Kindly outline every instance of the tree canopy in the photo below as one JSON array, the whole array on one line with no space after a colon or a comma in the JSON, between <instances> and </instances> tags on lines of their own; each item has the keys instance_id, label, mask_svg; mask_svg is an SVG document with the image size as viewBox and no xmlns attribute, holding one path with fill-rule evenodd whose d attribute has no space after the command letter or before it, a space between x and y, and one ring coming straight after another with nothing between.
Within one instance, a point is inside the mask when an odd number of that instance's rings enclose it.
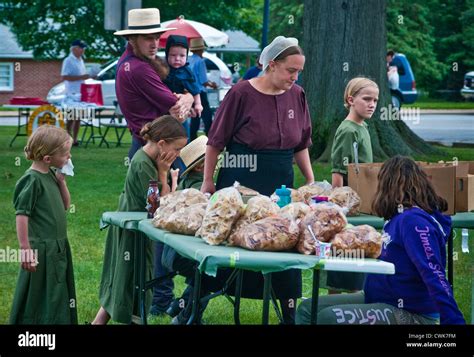
<instances>
[{"instance_id":1,"label":"tree canopy","mask_svg":"<svg viewBox=\"0 0 474 357\"><path fill-rule=\"evenodd\" d=\"M104 29L104 0L37 0L33 1L23 0L7 0L0 3L0 22L8 26L16 36L18 42L24 50L33 50L34 57L40 59L51 59L63 57L69 52L70 43L77 38L83 39L90 45L86 53L89 58L109 58L118 56L122 53L123 40L113 35L113 31ZM171 20L183 14L187 18L202 22L219 29L240 29L256 38L260 38L263 0L208 0L204 2L188 0L143 0L142 7L158 7L160 11L161 21Z\"/></svg>"}]
</instances>

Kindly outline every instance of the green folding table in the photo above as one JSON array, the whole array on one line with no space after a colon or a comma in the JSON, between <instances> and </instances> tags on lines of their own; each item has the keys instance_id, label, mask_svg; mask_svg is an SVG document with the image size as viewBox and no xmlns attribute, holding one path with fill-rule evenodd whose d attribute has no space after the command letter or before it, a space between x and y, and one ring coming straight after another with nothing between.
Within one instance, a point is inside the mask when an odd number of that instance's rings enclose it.
<instances>
[{"instance_id":1,"label":"green folding table","mask_svg":"<svg viewBox=\"0 0 474 357\"><path fill-rule=\"evenodd\" d=\"M200 298L201 273L216 277L218 268L233 268L237 270L248 270L262 273L264 278L263 303L262 324L268 324L270 296L271 292L271 274L289 269L314 269L313 280L313 293L312 322L317 323L317 310L319 291L319 274L321 269L327 270L387 274L395 274L394 264L374 259L348 259L338 258L320 259L313 255L306 255L288 252L264 252L247 250L239 247L221 246L211 246L198 237L176 234L171 233L154 227L150 220L139 221L138 230L146 234L151 240L159 241L173 248L181 255L197 262L197 268L195 272L195 284L192 315L187 324L192 324L195 318L199 319L198 313L201 301L207 298ZM241 286L237 280L235 299L236 297L235 309L239 308Z\"/></svg>"},{"instance_id":2,"label":"green folding table","mask_svg":"<svg viewBox=\"0 0 474 357\"><path fill-rule=\"evenodd\" d=\"M211 275L215 275L217 271L216 258L212 254L219 251L219 263L224 267L233 267L239 270L242 260L242 254L252 253L257 254L265 254L265 258L258 262L258 266L253 270L262 272L268 295L270 293L271 281L271 273L277 271L293 268L304 269L314 268L313 281L313 292L319 288L319 269L347 271L346 269L353 269L353 267L342 266L333 259L315 261L317 257L291 253L277 252L273 253L267 252L253 252L236 247L210 246L198 238L173 234L155 228L149 223L143 222L143 226L139 227L139 222L146 219L146 212L104 212L101 221L101 228L110 224L126 229L139 230L145 233L150 239L163 241L175 248L176 240L170 241L170 237L177 236L186 239L193 239L195 243L201 244L200 248L187 256L182 252L178 250L180 254L199 262L199 268L196 272L199 276L199 282L201 272ZM136 242L136 260L138 274L135 286L139 290L140 302L144 302L145 291L144 268L140 255L144 255L144 242ZM361 214L363 215L348 218L349 223L356 225L367 224L377 229L382 229L385 221L379 217ZM461 228L474 229L474 212L464 212L452 216L453 228ZM452 284L453 278L453 237L451 233L448 243L448 279ZM279 260L276 266L268 261L269 255L276 255L284 257L283 262ZM264 302L264 313L263 320L268 322L268 300ZM141 303L141 321L146 324L146 311ZM238 321L238 315L239 302L237 298L234 306L237 311L234 315L235 320ZM235 277L237 290L241 282L241 275L237 274ZM223 248L227 250L225 254L226 263L222 263ZM206 257L203 252L211 255ZM218 250L208 250L214 247ZM246 269L252 270L252 266ZM473 299L474 297L474 285L473 287ZM370 261L365 259L366 264Z\"/></svg>"}]
</instances>

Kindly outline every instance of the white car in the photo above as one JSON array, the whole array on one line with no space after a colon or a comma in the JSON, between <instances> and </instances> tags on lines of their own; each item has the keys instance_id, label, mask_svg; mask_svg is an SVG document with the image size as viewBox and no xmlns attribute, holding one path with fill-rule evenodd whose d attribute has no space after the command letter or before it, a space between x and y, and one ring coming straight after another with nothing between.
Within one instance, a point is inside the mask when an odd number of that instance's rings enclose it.
<instances>
[{"instance_id":1,"label":"white car","mask_svg":"<svg viewBox=\"0 0 474 357\"><path fill-rule=\"evenodd\" d=\"M466 73L464 77L464 85L462 89L461 90L461 95L466 99L474 99L474 70L470 72Z\"/></svg>"},{"instance_id":2,"label":"white car","mask_svg":"<svg viewBox=\"0 0 474 357\"><path fill-rule=\"evenodd\" d=\"M223 61L214 54L204 52L203 56L205 60L207 69L207 75L209 80L215 82L218 86L217 90L208 89L208 97L211 108L217 108L220 103L231 86L232 82L232 73ZM84 82L88 84L101 84L104 103L105 106L113 106L115 101L117 100L115 90L115 75L117 59L103 65L97 75L97 79L89 79ZM65 84L62 82L53 87L48 93L46 100L53 104L61 104L65 97ZM159 57L164 57L165 53L162 51L158 52Z\"/></svg>"}]
</instances>

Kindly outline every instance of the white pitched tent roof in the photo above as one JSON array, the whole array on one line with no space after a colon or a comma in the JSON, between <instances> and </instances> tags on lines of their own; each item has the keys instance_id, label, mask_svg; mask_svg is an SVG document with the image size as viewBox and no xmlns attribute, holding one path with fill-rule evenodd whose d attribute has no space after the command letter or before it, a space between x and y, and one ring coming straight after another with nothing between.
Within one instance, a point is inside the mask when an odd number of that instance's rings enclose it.
<instances>
[{"instance_id":1,"label":"white pitched tent roof","mask_svg":"<svg viewBox=\"0 0 474 357\"><path fill-rule=\"evenodd\" d=\"M252 38L242 31L238 30L236 31L228 30L224 31L229 37L229 43L223 46L219 47L208 48L207 51L210 52L225 52L248 53L258 53L261 51L259 42Z\"/></svg>"}]
</instances>

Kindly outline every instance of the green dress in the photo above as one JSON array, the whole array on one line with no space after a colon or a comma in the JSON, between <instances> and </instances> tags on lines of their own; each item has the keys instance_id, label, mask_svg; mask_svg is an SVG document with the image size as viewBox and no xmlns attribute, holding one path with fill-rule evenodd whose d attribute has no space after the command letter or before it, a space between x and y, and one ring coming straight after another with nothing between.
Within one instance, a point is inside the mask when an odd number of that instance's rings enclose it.
<instances>
[{"instance_id":1,"label":"green dress","mask_svg":"<svg viewBox=\"0 0 474 357\"><path fill-rule=\"evenodd\" d=\"M141 232L126 230L116 226L111 226L108 230L105 247L104 262L99 293L101 306L109 313L114 321L127 324L131 323L132 314L139 315L138 306L138 297L134 285L134 243L137 238L144 237L146 244L146 272L145 279L149 282L153 277L153 257L152 242ZM145 211L147 191L149 186L149 180L157 180L158 174L155 163L141 148L134 156L129 167L125 182L124 189L120 196L119 201L118 211ZM151 291L148 290L146 298L146 312L151 304Z\"/></svg>"},{"instance_id":2,"label":"green dress","mask_svg":"<svg viewBox=\"0 0 474 357\"><path fill-rule=\"evenodd\" d=\"M77 307L71 251L67 236L66 212L55 174L51 169L48 173L41 173L29 168L16 184L13 201L16 215L28 216L28 238L32 249L37 251L38 263L36 272L30 272L20 269L10 317L10 324L77 324Z\"/></svg>"}]
</instances>

